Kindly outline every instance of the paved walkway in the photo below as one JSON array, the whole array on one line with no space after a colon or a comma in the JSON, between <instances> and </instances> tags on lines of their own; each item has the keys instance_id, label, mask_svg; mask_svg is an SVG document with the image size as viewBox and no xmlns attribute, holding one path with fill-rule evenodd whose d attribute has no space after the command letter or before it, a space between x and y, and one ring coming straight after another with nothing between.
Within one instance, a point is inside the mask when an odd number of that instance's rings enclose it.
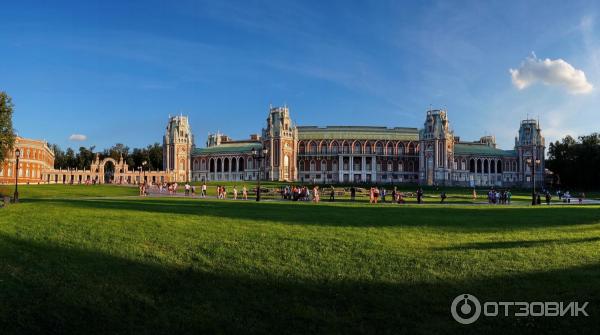
<instances>
[{"instance_id":1,"label":"paved walkway","mask_svg":"<svg viewBox=\"0 0 600 335\"><path fill-rule=\"evenodd\" d=\"M183 193L177 193L172 195L167 192L163 193L155 192L150 192L148 197L155 198L178 198L201 199L217 199L217 196L210 196L202 197L198 195L193 196L191 195L187 196ZM424 203L425 204L457 205L491 206L487 201L469 202L457 202L447 201L442 204L437 197L435 198L425 198ZM310 201L294 201L278 198L262 198L261 201L268 202L288 202L293 203L298 202L303 203L307 203ZM551 202L550 206L561 206L578 205L579 203L576 199L572 199L571 203L555 202ZM244 200L240 197L236 200L235 200L231 196L226 199L221 199L222 201L255 201L256 197L254 194L248 196L248 200ZM582 201L584 205L600 205L600 200L586 199ZM525 205L530 203L530 201L519 200L511 202L508 206L512 205ZM338 199L334 202L348 203L352 202L348 199ZM321 202L329 203L329 197L321 198ZM416 204L416 200L412 199L407 202L407 204ZM394 204L391 201L383 202L379 201L379 204ZM357 200L357 202L367 202L367 198ZM541 202L543 206L547 206L545 202ZM508 205L498 205L501 206L506 206Z\"/></svg>"}]
</instances>

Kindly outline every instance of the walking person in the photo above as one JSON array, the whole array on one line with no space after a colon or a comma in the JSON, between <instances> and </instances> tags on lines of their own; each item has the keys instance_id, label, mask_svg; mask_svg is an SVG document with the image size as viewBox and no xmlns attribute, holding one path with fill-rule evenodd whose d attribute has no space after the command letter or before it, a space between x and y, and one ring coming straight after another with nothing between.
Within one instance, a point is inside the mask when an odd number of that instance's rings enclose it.
<instances>
[{"instance_id":1,"label":"walking person","mask_svg":"<svg viewBox=\"0 0 600 335\"><path fill-rule=\"evenodd\" d=\"M207 186L204 182L201 187L201 197L204 198L206 197L207 193Z\"/></svg>"},{"instance_id":2,"label":"walking person","mask_svg":"<svg viewBox=\"0 0 600 335\"><path fill-rule=\"evenodd\" d=\"M313 191L313 200L316 204L317 203L320 201L319 189L318 186L314 186Z\"/></svg>"},{"instance_id":3,"label":"walking person","mask_svg":"<svg viewBox=\"0 0 600 335\"><path fill-rule=\"evenodd\" d=\"M356 192L356 190L353 185L350 189L351 197L351 201L354 202L355 200Z\"/></svg>"},{"instance_id":4,"label":"walking person","mask_svg":"<svg viewBox=\"0 0 600 335\"><path fill-rule=\"evenodd\" d=\"M335 200L335 190L333 186L331 186L330 195L329 201L332 202L336 201Z\"/></svg>"},{"instance_id":5,"label":"walking person","mask_svg":"<svg viewBox=\"0 0 600 335\"><path fill-rule=\"evenodd\" d=\"M247 200L247 189L245 185L244 185L242 189L242 196L243 200Z\"/></svg>"},{"instance_id":6,"label":"walking person","mask_svg":"<svg viewBox=\"0 0 600 335\"><path fill-rule=\"evenodd\" d=\"M445 191L442 191L440 195L441 201L440 203L444 203L445 200L447 196L446 195Z\"/></svg>"},{"instance_id":7,"label":"walking person","mask_svg":"<svg viewBox=\"0 0 600 335\"><path fill-rule=\"evenodd\" d=\"M233 187L233 198L235 201L236 199L237 201L238 191L235 185Z\"/></svg>"},{"instance_id":8,"label":"walking person","mask_svg":"<svg viewBox=\"0 0 600 335\"><path fill-rule=\"evenodd\" d=\"M422 200L423 192L421 188L418 188L417 193L417 203L420 204L422 203Z\"/></svg>"}]
</instances>

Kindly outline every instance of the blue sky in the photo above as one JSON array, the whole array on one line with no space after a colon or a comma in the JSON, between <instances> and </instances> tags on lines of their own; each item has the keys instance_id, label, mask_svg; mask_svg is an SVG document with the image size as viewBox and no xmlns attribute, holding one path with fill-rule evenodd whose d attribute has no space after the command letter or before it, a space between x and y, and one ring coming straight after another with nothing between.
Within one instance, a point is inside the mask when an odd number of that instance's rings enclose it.
<instances>
[{"instance_id":1,"label":"blue sky","mask_svg":"<svg viewBox=\"0 0 600 335\"><path fill-rule=\"evenodd\" d=\"M520 119L539 116L547 142L569 134L575 136L599 130L600 46L598 6L594 1L173 1L72 1L11 1L3 4L0 25L0 89L9 92L15 104L14 126L22 136L44 139L63 147L96 146L100 149L121 141L133 148L161 141L169 113L189 115L198 145L204 145L207 133L219 130L239 140L263 128L269 104L288 105L297 125L376 125L422 127L426 108L447 108L454 131L465 140L474 140L485 134L495 134L501 147L512 148ZM68 140L72 134L86 135L84 141Z\"/></svg>"}]
</instances>

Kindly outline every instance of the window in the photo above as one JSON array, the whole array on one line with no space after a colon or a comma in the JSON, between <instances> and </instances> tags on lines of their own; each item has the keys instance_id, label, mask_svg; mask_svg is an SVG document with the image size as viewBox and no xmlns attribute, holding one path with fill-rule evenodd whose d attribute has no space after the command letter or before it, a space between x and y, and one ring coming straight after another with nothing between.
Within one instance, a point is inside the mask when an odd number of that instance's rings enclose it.
<instances>
[{"instance_id":1,"label":"window","mask_svg":"<svg viewBox=\"0 0 600 335\"><path fill-rule=\"evenodd\" d=\"M331 146L331 150L332 154L337 154L338 152L338 145L335 141Z\"/></svg>"}]
</instances>

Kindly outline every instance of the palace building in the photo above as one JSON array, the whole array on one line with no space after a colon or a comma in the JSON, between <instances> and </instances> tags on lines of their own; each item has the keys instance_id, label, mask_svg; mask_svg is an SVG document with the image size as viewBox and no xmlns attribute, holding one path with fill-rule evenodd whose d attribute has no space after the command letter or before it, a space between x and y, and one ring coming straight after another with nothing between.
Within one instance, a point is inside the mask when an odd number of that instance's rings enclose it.
<instances>
[{"instance_id":1,"label":"palace building","mask_svg":"<svg viewBox=\"0 0 600 335\"><path fill-rule=\"evenodd\" d=\"M480 186L525 186L531 184L533 168L537 177L535 182L541 184L543 180L545 143L538 122L534 120L522 120L513 150L498 149L493 136L485 136L474 142L461 141L451 130L447 112L443 110L427 110L423 128L355 126L297 126L292 121L288 106L280 107L271 107L261 136L251 135L248 140L236 141L220 133L209 135L205 148L194 148L191 154L192 168L191 179L195 181L226 181L262 179L276 181L291 181L317 183L415 183L427 185ZM263 150L267 154L262 157Z\"/></svg>"},{"instance_id":2,"label":"palace building","mask_svg":"<svg viewBox=\"0 0 600 335\"><path fill-rule=\"evenodd\" d=\"M19 183L104 183L135 184L140 182L233 181L264 180L332 184L340 183L413 184L457 186L530 186L535 173L536 184L543 184L545 143L538 120L521 120L513 149L505 150L498 148L494 136L485 136L476 141L462 141L451 129L447 111L443 110L430 110L425 112L425 121L422 128L357 126L298 126L293 123L288 106L269 108L266 124L261 133L251 135L245 140L234 140L221 133L210 134L204 147L197 149L187 116L170 116L163 139L163 171L131 170L121 156L118 161L111 158L100 160L98 155L88 170L54 170L54 155L45 142L17 137L16 147L21 149L22 155L19 173ZM9 157L0 167L0 183L14 183L14 157Z\"/></svg>"},{"instance_id":3,"label":"palace building","mask_svg":"<svg viewBox=\"0 0 600 335\"><path fill-rule=\"evenodd\" d=\"M8 153L8 157L2 162L0 162L0 184L14 184L17 179L20 183L38 183L42 178L46 171L53 169L54 163L54 154L45 141L39 140L29 139L17 136L15 140L14 150ZM17 149L22 153L19 160L19 166L18 179L16 177L16 160L15 153Z\"/></svg>"}]
</instances>

